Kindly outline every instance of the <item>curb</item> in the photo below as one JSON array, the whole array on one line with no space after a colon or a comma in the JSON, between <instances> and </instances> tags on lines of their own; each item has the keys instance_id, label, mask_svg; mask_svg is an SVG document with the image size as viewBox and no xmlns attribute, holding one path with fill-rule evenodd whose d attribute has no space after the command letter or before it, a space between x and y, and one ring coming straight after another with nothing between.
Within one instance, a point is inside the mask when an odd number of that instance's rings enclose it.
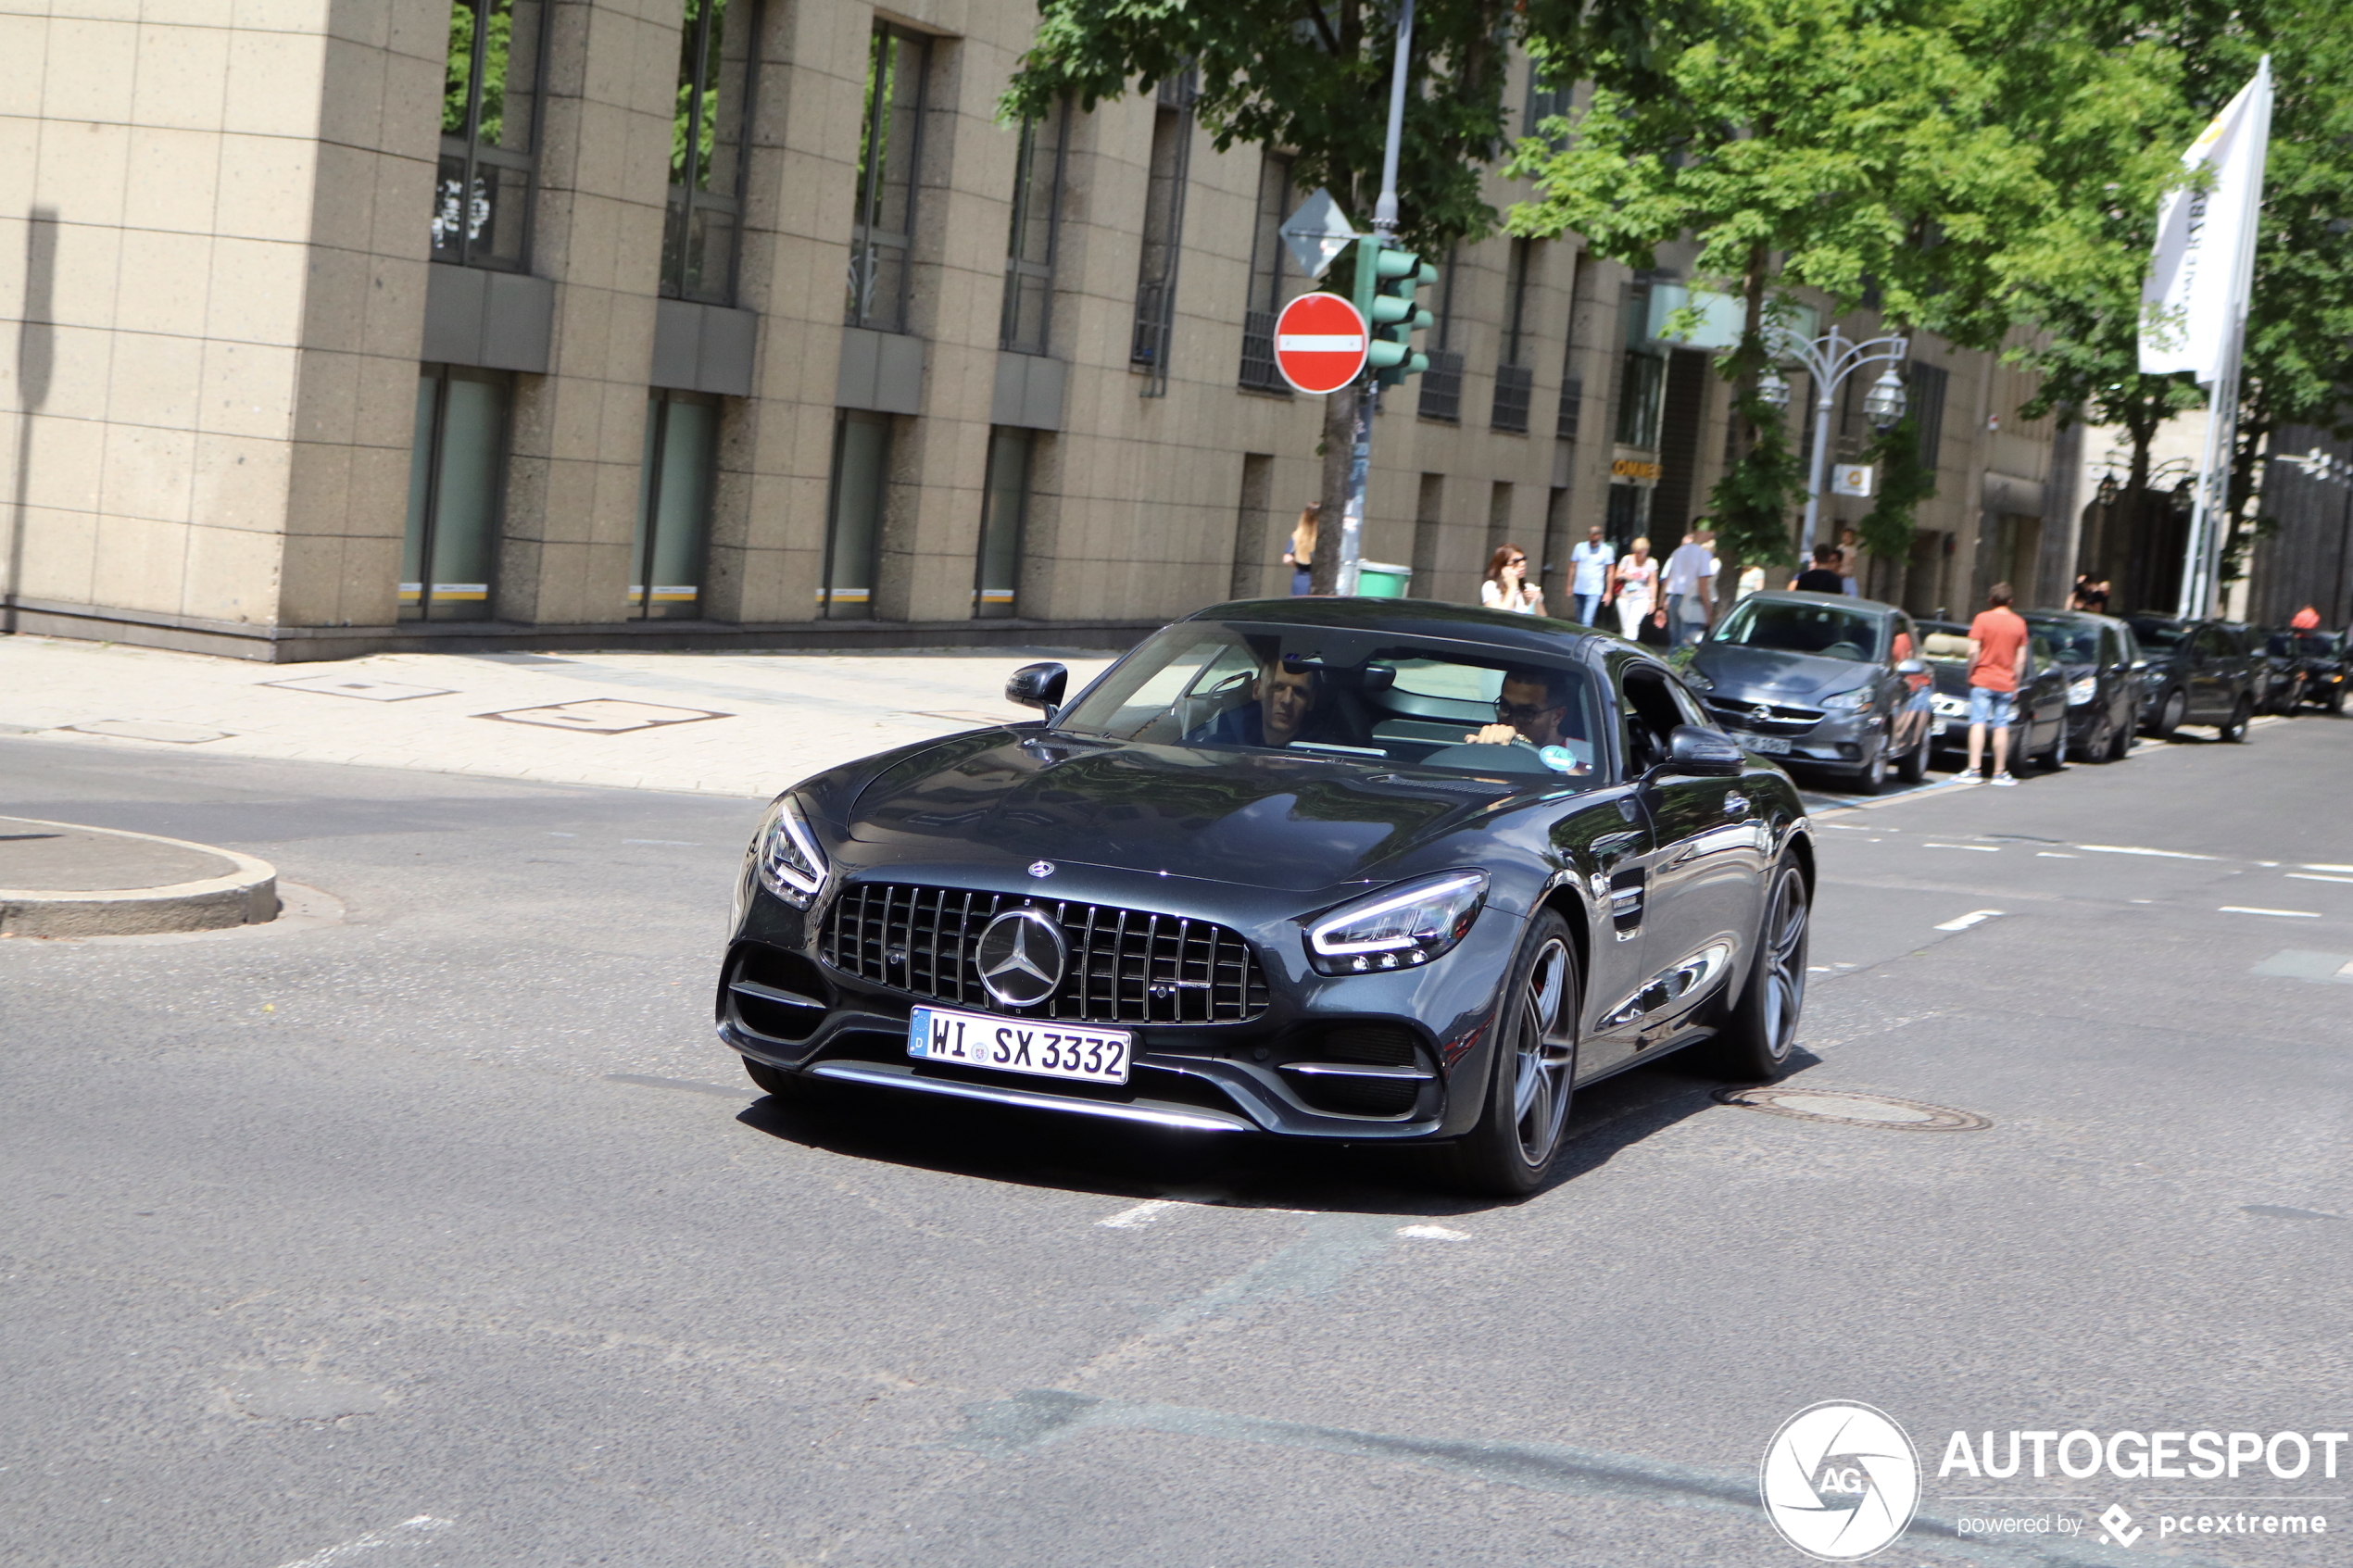
<instances>
[{"instance_id":1,"label":"curb","mask_svg":"<svg viewBox=\"0 0 2353 1568\"><path fill-rule=\"evenodd\" d=\"M152 887L84 891L0 888L0 935L65 938L195 932L268 922L279 913L275 869L265 861L227 849L155 835L73 823L11 819L74 832L142 841L198 852L232 862L230 875Z\"/></svg>"}]
</instances>

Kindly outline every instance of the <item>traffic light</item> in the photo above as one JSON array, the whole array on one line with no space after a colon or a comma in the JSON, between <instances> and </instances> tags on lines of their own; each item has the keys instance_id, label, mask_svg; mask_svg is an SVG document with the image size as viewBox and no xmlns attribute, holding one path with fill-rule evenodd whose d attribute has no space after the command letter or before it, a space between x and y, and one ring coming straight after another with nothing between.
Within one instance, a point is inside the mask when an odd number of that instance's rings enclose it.
<instances>
[{"instance_id":1,"label":"traffic light","mask_svg":"<svg viewBox=\"0 0 2353 1568\"><path fill-rule=\"evenodd\" d=\"M1428 370L1428 357L1411 350L1412 334L1434 324L1429 311L1415 307L1416 289L1436 283L1437 269L1421 261L1417 255L1391 245L1359 244L1356 303L1371 329L1368 359L1381 385L1397 386L1409 375Z\"/></svg>"}]
</instances>

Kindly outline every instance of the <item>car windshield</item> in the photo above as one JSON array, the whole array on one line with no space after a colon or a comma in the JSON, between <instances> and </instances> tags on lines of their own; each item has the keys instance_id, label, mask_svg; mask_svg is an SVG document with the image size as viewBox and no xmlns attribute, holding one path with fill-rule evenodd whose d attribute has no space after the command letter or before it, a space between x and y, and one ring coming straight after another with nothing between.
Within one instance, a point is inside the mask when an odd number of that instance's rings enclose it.
<instances>
[{"instance_id":1,"label":"car windshield","mask_svg":"<svg viewBox=\"0 0 2353 1568\"><path fill-rule=\"evenodd\" d=\"M2145 647L2158 650L2170 650L2181 646L2187 636L2187 629L2180 624L2154 620L2134 619L2129 622L2141 644Z\"/></svg>"},{"instance_id":2,"label":"car windshield","mask_svg":"<svg viewBox=\"0 0 2353 1568\"><path fill-rule=\"evenodd\" d=\"M2097 663L2100 659L2100 630L2097 626L2078 622L2052 621L2032 619L2030 623L2036 634L2047 642L2053 657L2061 661L2072 663Z\"/></svg>"},{"instance_id":3,"label":"car windshield","mask_svg":"<svg viewBox=\"0 0 2353 1568\"><path fill-rule=\"evenodd\" d=\"M1712 640L1716 642L1863 662L1876 661L1881 655L1882 618L1841 606L1804 601L1750 599L1736 606Z\"/></svg>"},{"instance_id":4,"label":"car windshield","mask_svg":"<svg viewBox=\"0 0 2353 1568\"><path fill-rule=\"evenodd\" d=\"M1572 784L1593 777L1596 709L1589 677L1566 663L1511 652L1353 629L1262 623L1185 621L1165 628L1128 654L1054 722L1056 729L1134 743L1259 752L1273 750L1466 772L1544 774Z\"/></svg>"},{"instance_id":5,"label":"car windshield","mask_svg":"<svg viewBox=\"0 0 2353 1568\"><path fill-rule=\"evenodd\" d=\"M2344 638L2342 633L2308 633L2300 634L2299 643L2300 651L2309 657L2334 657L2342 651Z\"/></svg>"}]
</instances>

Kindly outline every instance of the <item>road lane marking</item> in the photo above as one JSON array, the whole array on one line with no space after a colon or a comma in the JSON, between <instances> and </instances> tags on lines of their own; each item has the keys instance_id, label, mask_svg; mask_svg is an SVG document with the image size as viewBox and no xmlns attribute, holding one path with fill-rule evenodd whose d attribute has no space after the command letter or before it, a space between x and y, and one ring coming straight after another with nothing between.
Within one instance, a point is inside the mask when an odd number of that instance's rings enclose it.
<instances>
[{"instance_id":1,"label":"road lane marking","mask_svg":"<svg viewBox=\"0 0 2353 1568\"><path fill-rule=\"evenodd\" d=\"M2353 873L2353 865L2320 863L2304 863L2300 869L2309 872L2335 872Z\"/></svg>"},{"instance_id":2,"label":"road lane marking","mask_svg":"<svg viewBox=\"0 0 2353 1568\"><path fill-rule=\"evenodd\" d=\"M2236 906L2221 906L2218 911L2284 918L2323 918L2319 912Z\"/></svg>"},{"instance_id":3,"label":"road lane marking","mask_svg":"<svg viewBox=\"0 0 2353 1568\"><path fill-rule=\"evenodd\" d=\"M2143 847L2124 847L2083 844L2071 847L2082 851L2207 861L2216 860L2221 857Z\"/></svg>"},{"instance_id":4,"label":"road lane marking","mask_svg":"<svg viewBox=\"0 0 2353 1568\"><path fill-rule=\"evenodd\" d=\"M1995 909L1982 909L1969 913L1935 926L1937 930L1954 932L1969 929L1989 919L2002 916L2007 912Z\"/></svg>"},{"instance_id":5,"label":"road lane marking","mask_svg":"<svg viewBox=\"0 0 2353 1568\"><path fill-rule=\"evenodd\" d=\"M2070 853L2048 851L2037 851L2037 858L2077 859L2081 856Z\"/></svg>"},{"instance_id":6,"label":"road lane marking","mask_svg":"<svg viewBox=\"0 0 2353 1568\"><path fill-rule=\"evenodd\" d=\"M283 1564L282 1568L327 1568L346 1559L387 1546L405 1544L451 1526L451 1521L421 1513L384 1532L369 1532L351 1540L333 1545L306 1558Z\"/></svg>"},{"instance_id":7,"label":"road lane marking","mask_svg":"<svg viewBox=\"0 0 2353 1568\"><path fill-rule=\"evenodd\" d=\"M2353 876L2334 875L2305 872L2288 872L2284 875L2289 879L2340 884L2353 884Z\"/></svg>"},{"instance_id":8,"label":"road lane marking","mask_svg":"<svg viewBox=\"0 0 2353 1568\"><path fill-rule=\"evenodd\" d=\"M1466 1241L1472 1239L1468 1234L1434 1224L1413 1224L1398 1228L1395 1234L1402 1237L1453 1242Z\"/></svg>"},{"instance_id":9,"label":"road lane marking","mask_svg":"<svg viewBox=\"0 0 2353 1568\"><path fill-rule=\"evenodd\" d=\"M1104 1228L1134 1228L1149 1223L1165 1210L1182 1206L1176 1199L1152 1199L1139 1203L1128 1209L1096 1222L1097 1226Z\"/></svg>"},{"instance_id":10,"label":"road lane marking","mask_svg":"<svg viewBox=\"0 0 2353 1568\"><path fill-rule=\"evenodd\" d=\"M1931 849L1956 849L1994 853L2000 852L2000 847L1996 846L1988 846L1934 843L1923 843L1922 847Z\"/></svg>"},{"instance_id":11,"label":"road lane marking","mask_svg":"<svg viewBox=\"0 0 2353 1568\"><path fill-rule=\"evenodd\" d=\"M739 1100L756 1097L755 1088L738 1088L694 1081L639 1074L606 1074L607 1081L640 1086L673 1089Z\"/></svg>"}]
</instances>

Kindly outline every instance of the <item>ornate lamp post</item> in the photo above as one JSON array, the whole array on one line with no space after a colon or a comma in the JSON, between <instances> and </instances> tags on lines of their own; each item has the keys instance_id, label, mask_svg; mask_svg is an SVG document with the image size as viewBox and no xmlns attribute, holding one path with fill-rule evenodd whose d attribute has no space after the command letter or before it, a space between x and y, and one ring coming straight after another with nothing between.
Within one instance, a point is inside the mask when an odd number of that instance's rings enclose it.
<instances>
[{"instance_id":1,"label":"ornate lamp post","mask_svg":"<svg viewBox=\"0 0 2353 1568\"><path fill-rule=\"evenodd\" d=\"M1809 372L1816 394L1816 420L1806 495L1806 537L1809 543L1815 536L1827 470L1831 419L1837 393L1851 374L1870 363L1883 363L1886 368L1865 396L1864 410L1876 428L1883 431L1901 420L1908 403L1906 389L1895 367L1908 355L1908 339L1889 335L1859 343L1848 342L1834 324L1827 334L1810 342L1786 328L1772 329L1768 340L1777 354L1801 362ZM1785 408L1792 395L1789 385L1776 369L1768 367L1757 388L1761 396L1777 408Z\"/></svg>"}]
</instances>

